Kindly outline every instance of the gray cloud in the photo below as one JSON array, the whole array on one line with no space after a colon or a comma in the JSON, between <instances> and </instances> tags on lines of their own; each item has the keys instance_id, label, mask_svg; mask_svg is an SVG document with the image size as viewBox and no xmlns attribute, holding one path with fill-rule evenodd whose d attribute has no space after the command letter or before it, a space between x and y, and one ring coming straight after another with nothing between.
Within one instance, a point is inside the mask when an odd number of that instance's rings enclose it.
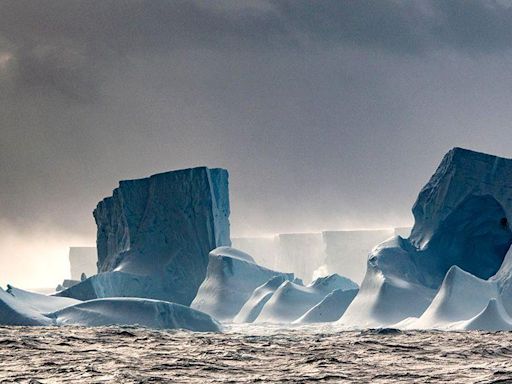
<instances>
[{"instance_id":1,"label":"gray cloud","mask_svg":"<svg viewBox=\"0 0 512 384\"><path fill-rule=\"evenodd\" d=\"M388 51L399 54L420 54L437 49L453 49L469 53L491 53L501 49L509 49L512 41L512 9L505 3L477 1L338 1L334 0L315 2L305 0L293 1L253 1L243 2L225 1L217 3L186 1L73 1L54 0L38 1L3 1L0 5L0 35L11 54L18 87L33 87L48 86L72 99L89 102L98 95L98 87L103 69L117 64L131 55L179 54L185 50L197 49L248 52L273 52L277 54L283 50L315 51L322 48L343 45Z\"/></svg>"},{"instance_id":2,"label":"gray cloud","mask_svg":"<svg viewBox=\"0 0 512 384\"><path fill-rule=\"evenodd\" d=\"M91 214L96 202L111 192L119 179L140 177L161 171L198 165L223 166L231 171L232 217L234 234L402 224L410 223L410 207L422 183L430 176L443 153L457 144L510 157L512 109L508 103L512 96L511 52L512 16L510 6L504 2L456 1L225 1L211 2L179 1L15 1L0 1L0 217L3 227L14 226L20 241L30 241L30 228L36 227L39 241L46 231L82 236L94 241L94 225ZM0 239L0 261L15 248L12 240L7 248Z\"/></svg>"}]
</instances>

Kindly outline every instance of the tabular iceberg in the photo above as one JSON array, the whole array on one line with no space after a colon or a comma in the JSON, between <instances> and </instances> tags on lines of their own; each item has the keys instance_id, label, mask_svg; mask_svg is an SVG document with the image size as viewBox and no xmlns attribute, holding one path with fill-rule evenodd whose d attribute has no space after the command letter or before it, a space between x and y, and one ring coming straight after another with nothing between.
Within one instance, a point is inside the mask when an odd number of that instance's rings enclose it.
<instances>
[{"instance_id":1,"label":"tabular iceberg","mask_svg":"<svg viewBox=\"0 0 512 384\"><path fill-rule=\"evenodd\" d=\"M222 247L211 252L209 256L209 261L206 278L200 287L191 307L207 313L221 321L231 321L238 313L244 304L248 300L255 289L275 276L281 276L287 280L293 280L295 276L291 273L283 273L274 271L255 264L251 256L241 251L228 247Z\"/></svg>"},{"instance_id":2,"label":"tabular iceberg","mask_svg":"<svg viewBox=\"0 0 512 384\"><path fill-rule=\"evenodd\" d=\"M113 195L100 202L94 212L97 228L98 274L59 294L84 300L104 297L131 296L159 299L189 305L205 277L208 263L208 253L219 246L230 246L229 217L228 174L226 170L198 167L159 174L143 179L121 181L118 188L113 191Z\"/></svg>"},{"instance_id":3,"label":"tabular iceberg","mask_svg":"<svg viewBox=\"0 0 512 384\"><path fill-rule=\"evenodd\" d=\"M512 209L512 160L475 152L456 147L446 155L430 181L423 187L413 208L415 223L408 240L398 237L378 245L369 255L366 275L359 293L340 320L340 324L350 326L388 326L409 317L420 317L430 304L449 269L455 265L484 281L497 273L512 242L512 232L509 225ZM510 286L508 275L505 268L495 279L503 294ZM503 299L506 305L512 305L512 300Z\"/></svg>"},{"instance_id":4,"label":"tabular iceberg","mask_svg":"<svg viewBox=\"0 0 512 384\"><path fill-rule=\"evenodd\" d=\"M321 233L283 233L277 235L277 246L278 252L275 267L278 271L288 269L295 273L296 276L307 282L311 282L313 276L313 271L320 266L324 248Z\"/></svg>"}]
</instances>

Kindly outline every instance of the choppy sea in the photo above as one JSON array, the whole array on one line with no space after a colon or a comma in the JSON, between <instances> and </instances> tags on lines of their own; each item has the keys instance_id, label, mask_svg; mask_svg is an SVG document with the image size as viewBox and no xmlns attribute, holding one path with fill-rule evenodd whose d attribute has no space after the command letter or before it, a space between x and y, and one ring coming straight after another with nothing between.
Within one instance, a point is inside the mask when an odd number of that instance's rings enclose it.
<instances>
[{"instance_id":1,"label":"choppy sea","mask_svg":"<svg viewBox=\"0 0 512 384\"><path fill-rule=\"evenodd\" d=\"M321 382L346 383L512 383L512 333L452 332L423 332L390 330L338 331L333 328L313 326L284 329L277 327L249 326L228 327L223 333L195 333L183 331L160 331L129 327L82 328L76 327L0 327L0 383L279 383L302 383Z\"/></svg>"}]
</instances>

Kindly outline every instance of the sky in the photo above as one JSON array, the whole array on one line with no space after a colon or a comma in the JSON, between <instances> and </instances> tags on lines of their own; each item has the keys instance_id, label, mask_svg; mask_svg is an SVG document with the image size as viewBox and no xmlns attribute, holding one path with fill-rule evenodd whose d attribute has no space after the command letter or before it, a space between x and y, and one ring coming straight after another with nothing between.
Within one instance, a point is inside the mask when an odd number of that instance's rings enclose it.
<instances>
[{"instance_id":1,"label":"sky","mask_svg":"<svg viewBox=\"0 0 512 384\"><path fill-rule=\"evenodd\" d=\"M410 210L420 188L430 177L444 154L455 145L512 158L512 5L507 1L397 1L221 0L217 1L3 0L0 7L0 284L11 282L25 287L52 286L68 274L67 255L69 245L95 245L95 227L92 212L98 201L111 194L119 180L144 177L159 172L202 165L227 168L230 172L231 228L235 237L278 233L412 225Z\"/></svg>"}]
</instances>

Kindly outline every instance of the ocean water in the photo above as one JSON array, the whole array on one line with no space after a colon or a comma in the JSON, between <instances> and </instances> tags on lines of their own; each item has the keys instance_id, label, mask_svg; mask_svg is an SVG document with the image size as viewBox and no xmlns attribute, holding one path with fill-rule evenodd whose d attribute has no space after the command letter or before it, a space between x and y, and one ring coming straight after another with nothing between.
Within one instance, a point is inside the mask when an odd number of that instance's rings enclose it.
<instances>
[{"instance_id":1,"label":"ocean water","mask_svg":"<svg viewBox=\"0 0 512 384\"><path fill-rule=\"evenodd\" d=\"M328 327L301 327L289 329L274 327L228 327L224 333L196 333L181 331L160 331L129 327L82 328L78 327L0 327L0 383L248 383L302 383L321 382L346 383L512 383L512 333L452 332L420 332L389 330L341 331Z\"/></svg>"}]
</instances>

